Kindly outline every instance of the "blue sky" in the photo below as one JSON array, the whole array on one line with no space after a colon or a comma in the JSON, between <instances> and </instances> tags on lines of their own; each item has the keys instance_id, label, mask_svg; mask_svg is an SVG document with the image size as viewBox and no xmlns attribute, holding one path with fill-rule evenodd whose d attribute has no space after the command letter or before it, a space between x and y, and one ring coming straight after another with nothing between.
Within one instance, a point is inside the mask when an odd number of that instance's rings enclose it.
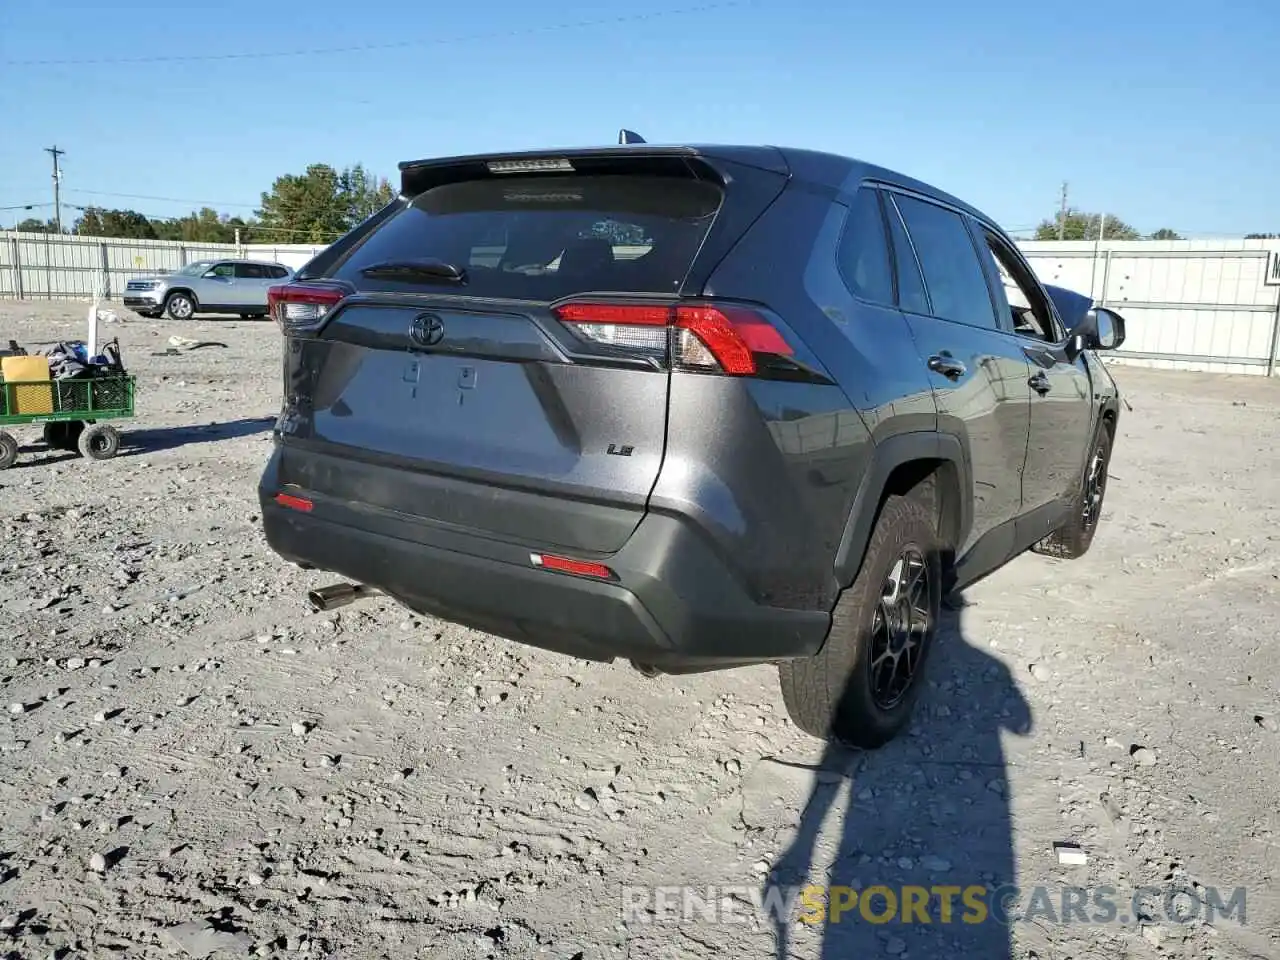
<instances>
[{"instance_id":1,"label":"blue sky","mask_svg":"<svg viewBox=\"0 0 1280 960\"><path fill-rule=\"evenodd\" d=\"M342 166L357 162L394 179L399 160L467 152L612 142L623 125L656 142L767 142L832 150L900 169L963 197L1014 230L1051 215L1064 179L1075 207L1118 214L1145 232L1166 226L1194 236L1280 230L1280 86L1280 27L1272 4L1260 0L1023 2L760 0L618 23L639 13L697 8L715 0L650 0L646 5L565 0L553 5L497 0L469 5L388 0L371 6L315 0L306 3L4 0L0 4L0 207L51 199L49 144L64 147L64 196L68 203L131 207L149 215L180 215L204 199L227 212L249 214L276 176L320 161ZM400 42L403 48L274 58L94 64L88 60L272 52ZM0 210L3 226L32 214ZM20 61L71 60L49 66Z\"/></svg>"}]
</instances>

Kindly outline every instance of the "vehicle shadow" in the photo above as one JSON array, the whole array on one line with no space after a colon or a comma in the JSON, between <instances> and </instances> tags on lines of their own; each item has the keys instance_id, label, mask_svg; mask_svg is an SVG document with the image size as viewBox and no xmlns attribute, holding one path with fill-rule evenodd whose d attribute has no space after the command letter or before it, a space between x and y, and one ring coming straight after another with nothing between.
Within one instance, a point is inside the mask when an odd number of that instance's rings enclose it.
<instances>
[{"instance_id":1,"label":"vehicle shadow","mask_svg":"<svg viewBox=\"0 0 1280 960\"><path fill-rule=\"evenodd\" d=\"M248 418L219 423L139 430L129 430L127 422L116 425L121 434L120 457L144 455L196 444L218 442L258 435L272 430L277 418L272 417ZM23 456L14 464L14 468L48 466L79 458L79 453L51 449L40 440L20 446L19 451Z\"/></svg>"},{"instance_id":2,"label":"vehicle shadow","mask_svg":"<svg viewBox=\"0 0 1280 960\"><path fill-rule=\"evenodd\" d=\"M1006 666L977 647L964 633L961 612L944 612L928 668L929 686L923 691L912 726L901 738L874 752L858 752L828 743L792 842L775 864L765 887L800 888L817 884L787 916L773 916L777 960L790 957L798 923L819 930L822 960L877 956L1012 958L1012 946L1003 902L1016 878L1006 768L1001 736L1004 730L1025 735L1031 728L1031 710ZM826 824L834 812L839 824Z\"/></svg>"},{"instance_id":3,"label":"vehicle shadow","mask_svg":"<svg viewBox=\"0 0 1280 960\"><path fill-rule=\"evenodd\" d=\"M231 421L190 426L137 430L130 430L122 426L121 456L132 456L160 452L193 444L217 442L258 435L270 431L276 422L277 416L255 418L245 418Z\"/></svg>"}]
</instances>

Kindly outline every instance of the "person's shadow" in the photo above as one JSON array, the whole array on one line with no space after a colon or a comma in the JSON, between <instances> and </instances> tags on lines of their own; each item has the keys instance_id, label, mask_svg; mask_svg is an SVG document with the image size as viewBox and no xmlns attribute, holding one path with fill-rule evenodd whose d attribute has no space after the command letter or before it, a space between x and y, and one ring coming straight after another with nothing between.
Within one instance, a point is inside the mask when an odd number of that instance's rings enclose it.
<instances>
[{"instance_id":1,"label":"person's shadow","mask_svg":"<svg viewBox=\"0 0 1280 960\"><path fill-rule=\"evenodd\" d=\"M944 611L926 673L929 682L917 703L914 721L895 741L874 752L855 752L829 741L802 816L792 843L776 863L762 891L812 886L785 915L774 914L777 960L789 959L799 924L821 932L821 960L848 960L874 956L1012 958L1007 912L1016 876L1002 730L1026 735L1031 727L1030 709L1005 665L979 649L963 635L961 613ZM845 798L838 825L823 825L842 794ZM831 777L831 771L850 772L851 783Z\"/></svg>"}]
</instances>

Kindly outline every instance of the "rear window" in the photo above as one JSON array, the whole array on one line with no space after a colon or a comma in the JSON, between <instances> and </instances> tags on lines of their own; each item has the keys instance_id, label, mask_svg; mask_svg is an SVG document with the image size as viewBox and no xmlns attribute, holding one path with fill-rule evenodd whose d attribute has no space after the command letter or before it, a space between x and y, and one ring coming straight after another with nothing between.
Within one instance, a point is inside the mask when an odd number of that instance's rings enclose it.
<instances>
[{"instance_id":1,"label":"rear window","mask_svg":"<svg viewBox=\"0 0 1280 960\"><path fill-rule=\"evenodd\" d=\"M332 274L365 289L429 288L481 296L550 301L579 292L669 293L678 290L722 202L722 188L704 181L654 176L587 176L488 179L443 185L424 192L357 246ZM465 285L364 277L360 272L375 263L434 258L466 270Z\"/></svg>"}]
</instances>

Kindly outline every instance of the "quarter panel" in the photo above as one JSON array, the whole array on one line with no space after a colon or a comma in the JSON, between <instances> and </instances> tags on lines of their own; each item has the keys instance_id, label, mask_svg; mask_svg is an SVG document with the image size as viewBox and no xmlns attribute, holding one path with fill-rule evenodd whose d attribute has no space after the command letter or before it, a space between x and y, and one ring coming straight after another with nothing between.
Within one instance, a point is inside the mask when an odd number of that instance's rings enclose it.
<instances>
[{"instance_id":1,"label":"quarter panel","mask_svg":"<svg viewBox=\"0 0 1280 960\"><path fill-rule=\"evenodd\" d=\"M677 372L672 374L666 455L648 509L689 517L744 580L744 586L755 601L772 606L801 609L827 609L834 602L836 588L832 563L846 516L871 450L868 432L836 386L774 381L754 381Z\"/></svg>"}]
</instances>

